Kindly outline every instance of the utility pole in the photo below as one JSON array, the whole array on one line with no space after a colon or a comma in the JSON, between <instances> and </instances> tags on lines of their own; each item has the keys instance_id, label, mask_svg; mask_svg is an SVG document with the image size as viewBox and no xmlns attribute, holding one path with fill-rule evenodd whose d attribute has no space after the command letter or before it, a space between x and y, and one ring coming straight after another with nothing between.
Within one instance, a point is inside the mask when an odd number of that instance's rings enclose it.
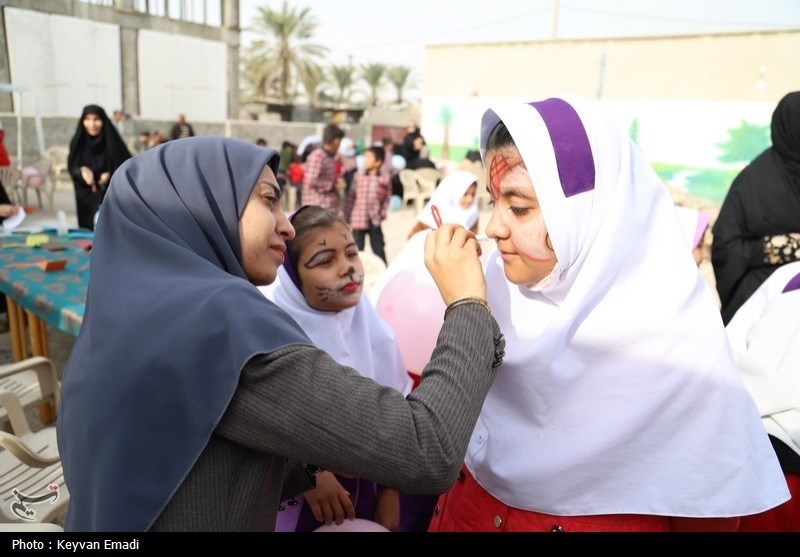
<instances>
[{"instance_id":1,"label":"utility pole","mask_svg":"<svg viewBox=\"0 0 800 557\"><path fill-rule=\"evenodd\" d=\"M559 5L559 0L552 0L551 23L551 40L556 40L557 38L558 27Z\"/></svg>"}]
</instances>

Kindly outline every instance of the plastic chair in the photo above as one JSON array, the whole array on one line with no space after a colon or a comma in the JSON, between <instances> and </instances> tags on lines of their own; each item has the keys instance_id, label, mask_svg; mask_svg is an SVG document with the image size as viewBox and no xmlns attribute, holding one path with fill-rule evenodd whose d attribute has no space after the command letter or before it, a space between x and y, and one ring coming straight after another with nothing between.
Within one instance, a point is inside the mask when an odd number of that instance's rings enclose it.
<instances>
[{"instance_id":1,"label":"plastic chair","mask_svg":"<svg viewBox=\"0 0 800 557\"><path fill-rule=\"evenodd\" d=\"M20 173L18 169L12 166L7 166L3 167L0 167L0 181L5 189L9 199L13 202L20 203L19 194Z\"/></svg>"},{"instance_id":2,"label":"plastic chair","mask_svg":"<svg viewBox=\"0 0 800 557\"><path fill-rule=\"evenodd\" d=\"M53 363L47 358L40 356L35 356L15 363L0 365L0 390L13 393L18 399L23 409L27 411L38 405L39 409L39 418L42 423L47 425L55 421L58 406L60 402L60 386ZM5 408L0 407L0 423L4 429L8 429L9 423L9 417Z\"/></svg>"},{"instance_id":3,"label":"plastic chair","mask_svg":"<svg viewBox=\"0 0 800 557\"><path fill-rule=\"evenodd\" d=\"M51 161L50 177L52 186L48 193L50 207L54 207L53 199L55 192L63 182L68 187L72 187L72 180L68 168L67 163L69 152L69 148L65 146L53 146L46 149L44 155L47 159Z\"/></svg>"},{"instance_id":4,"label":"plastic chair","mask_svg":"<svg viewBox=\"0 0 800 557\"><path fill-rule=\"evenodd\" d=\"M417 212L420 213L424 207L425 203L430 199L439 182L443 179L443 175L441 171L431 168L420 168L416 170L418 178L419 192L419 196L417 200L418 209Z\"/></svg>"},{"instance_id":5,"label":"plastic chair","mask_svg":"<svg viewBox=\"0 0 800 557\"><path fill-rule=\"evenodd\" d=\"M403 187L403 192L402 207L407 207L409 203L413 203L416 209L417 208L419 195L418 174L415 170L407 169L399 170L398 176ZM420 207L417 212L421 211Z\"/></svg>"},{"instance_id":6,"label":"plastic chair","mask_svg":"<svg viewBox=\"0 0 800 557\"><path fill-rule=\"evenodd\" d=\"M53 184L50 175L52 164L51 160L46 158L42 158L30 166L23 168L21 172L21 179L18 185L19 192L18 196L26 206L28 202L28 191L32 190L36 193L39 207L43 209L42 198L42 192L44 191L48 198L49 206L49 210L53 212L52 195Z\"/></svg>"},{"instance_id":7,"label":"plastic chair","mask_svg":"<svg viewBox=\"0 0 800 557\"><path fill-rule=\"evenodd\" d=\"M25 524L48 523L60 519L66 511L70 498L65 482L57 445L55 426L47 426L36 432L32 431L16 394L6 391L0 391L0 404L4 407L11 422L12 432L0 431L0 445L4 450L0 451L0 522Z\"/></svg>"}]
</instances>

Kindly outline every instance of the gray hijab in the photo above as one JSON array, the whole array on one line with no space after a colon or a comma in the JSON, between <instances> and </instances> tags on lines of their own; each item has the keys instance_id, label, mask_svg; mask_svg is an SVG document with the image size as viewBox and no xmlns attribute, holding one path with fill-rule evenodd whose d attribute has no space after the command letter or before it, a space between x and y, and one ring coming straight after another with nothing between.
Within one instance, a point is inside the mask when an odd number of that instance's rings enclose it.
<instances>
[{"instance_id":1,"label":"gray hijab","mask_svg":"<svg viewBox=\"0 0 800 557\"><path fill-rule=\"evenodd\" d=\"M267 163L276 173L280 157L274 149L259 147L242 141L218 137L193 137L169 142L126 161L115 173L102 207L91 256L89 284L83 325L65 368L58 422L58 446L71 499L65 529L71 531L143 531L150 527L197 459L234 394L242 368L254 355L267 353L291 343L312 344L293 319L267 299L247 279L242 268L238 221L257 178Z\"/></svg>"}]
</instances>

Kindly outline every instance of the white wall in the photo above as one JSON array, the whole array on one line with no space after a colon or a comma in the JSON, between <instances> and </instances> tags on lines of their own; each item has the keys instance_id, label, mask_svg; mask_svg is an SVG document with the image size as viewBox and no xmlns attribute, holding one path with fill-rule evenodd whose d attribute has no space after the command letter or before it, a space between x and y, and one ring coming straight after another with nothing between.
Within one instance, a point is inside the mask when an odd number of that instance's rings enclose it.
<instances>
[{"instance_id":1,"label":"white wall","mask_svg":"<svg viewBox=\"0 0 800 557\"><path fill-rule=\"evenodd\" d=\"M122 105L119 30L118 26L88 20L7 7L4 11L6 26L11 80L14 84L34 89L39 106L41 116L73 116L77 119L86 104L99 104L109 113ZM34 112L34 95L22 95L21 110L23 116L32 116Z\"/></svg>"},{"instance_id":2,"label":"white wall","mask_svg":"<svg viewBox=\"0 0 800 557\"><path fill-rule=\"evenodd\" d=\"M190 123L194 121L220 122L226 120L227 108L227 48L224 43L195 38L185 37L147 30L139 30L139 56L140 112L149 118L158 119L173 119L180 113L184 113Z\"/></svg>"}]
</instances>

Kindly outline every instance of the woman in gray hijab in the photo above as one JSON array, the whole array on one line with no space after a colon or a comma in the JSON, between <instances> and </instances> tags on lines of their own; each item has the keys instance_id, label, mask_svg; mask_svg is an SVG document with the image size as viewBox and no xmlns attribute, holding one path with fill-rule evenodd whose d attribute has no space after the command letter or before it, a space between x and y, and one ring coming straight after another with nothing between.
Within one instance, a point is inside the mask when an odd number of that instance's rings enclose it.
<instances>
[{"instance_id":1,"label":"woman in gray hijab","mask_svg":"<svg viewBox=\"0 0 800 557\"><path fill-rule=\"evenodd\" d=\"M216 137L195 137L165 144L126 161L115 174L102 207L93 249L84 321L64 373L57 442L71 499L65 527L67 531L272 531L281 498L312 487L313 476L284 480L288 460L366 478L412 493L442 493L455 482L471 432L504 350L502 336L485 303L486 289L474 236L462 228L447 225L427 238L426 262L449 308L435 350L417 389L407 397L364 377L313 346L297 324L256 289L273 281L294 229L282 211L277 180L278 152L242 141ZM328 522L346 519L339 511Z\"/></svg>"}]
</instances>

